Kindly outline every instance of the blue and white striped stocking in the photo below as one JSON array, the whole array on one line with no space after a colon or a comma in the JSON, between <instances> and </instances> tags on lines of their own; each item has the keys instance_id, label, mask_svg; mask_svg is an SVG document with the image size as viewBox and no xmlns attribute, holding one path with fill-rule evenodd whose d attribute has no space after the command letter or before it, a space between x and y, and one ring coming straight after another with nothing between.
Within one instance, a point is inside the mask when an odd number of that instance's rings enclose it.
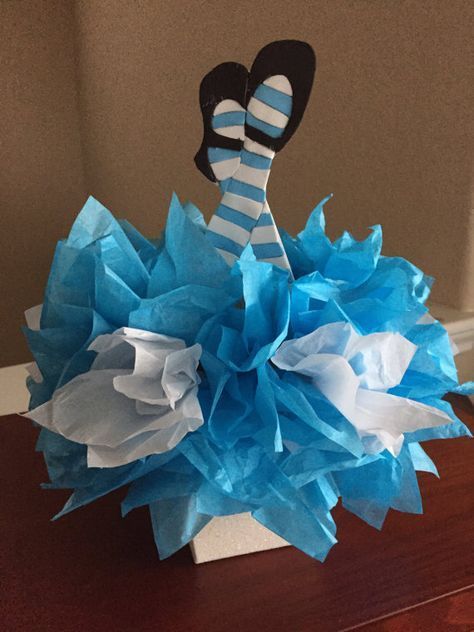
<instances>
[{"instance_id":1,"label":"blue and white striped stocking","mask_svg":"<svg viewBox=\"0 0 474 632\"><path fill-rule=\"evenodd\" d=\"M232 138L243 140L243 148L240 152L221 148L209 148L208 153L210 163L223 194L220 204L209 224L208 238L231 266L250 240L257 260L268 261L290 271L290 266L266 198L266 188L275 152L245 136L245 124L261 131L273 138L279 138L283 133L291 114L292 96L291 85L286 77L280 75L267 78L256 90L249 102L247 112L236 102L228 99L219 103L214 112L212 127L216 133Z\"/></svg>"}]
</instances>

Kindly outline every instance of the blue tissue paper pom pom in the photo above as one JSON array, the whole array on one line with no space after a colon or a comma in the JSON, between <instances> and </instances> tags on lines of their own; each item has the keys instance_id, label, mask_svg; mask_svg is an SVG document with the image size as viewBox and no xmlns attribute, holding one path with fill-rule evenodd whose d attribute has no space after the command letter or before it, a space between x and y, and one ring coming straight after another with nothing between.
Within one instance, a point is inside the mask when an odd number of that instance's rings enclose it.
<instances>
[{"instance_id":1,"label":"blue tissue paper pom pom","mask_svg":"<svg viewBox=\"0 0 474 632\"><path fill-rule=\"evenodd\" d=\"M425 303L433 281L405 259L381 256L382 230L377 225L363 242L346 233L333 243L325 234L324 201L315 208L302 232L295 239L282 231L282 239L294 276L273 265L257 261L249 245L231 269L207 239L205 222L197 208L173 197L164 234L157 240L146 239L126 221L118 221L98 202L90 197L75 222L67 239L58 243L45 294L39 329L25 328L25 333L43 381L28 380L32 410L48 401L58 390L79 375L88 372L97 354L87 349L97 337L127 326L181 339L189 346L198 343L202 348L198 397L205 423L170 450L116 467L87 467L87 447L44 428L36 446L44 455L50 480L46 487L74 489L60 516L125 485L127 490L121 507L124 514L138 506L149 506L159 556L167 557L191 540L214 517L250 511L255 519L315 559L323 560L336 540L336 525L330 512L337 503L379 529L390 508L419 514L422 510L416 471L438 472L420 445L423 440L470 435L443 397L447 391L474 392L473 383L460 388L448 336L442 325L429 317ZM330 399L302 373L283 370L271 361L280 347L337 322L361 336L400 334L417 348L401 380L386 394L427 406L445 416L447 423L406 433L398 454L386 449L369 454L362 436ZM366 370L364 356L359 354L352 365L356 375Z\"/></svg>"}]
</instances>

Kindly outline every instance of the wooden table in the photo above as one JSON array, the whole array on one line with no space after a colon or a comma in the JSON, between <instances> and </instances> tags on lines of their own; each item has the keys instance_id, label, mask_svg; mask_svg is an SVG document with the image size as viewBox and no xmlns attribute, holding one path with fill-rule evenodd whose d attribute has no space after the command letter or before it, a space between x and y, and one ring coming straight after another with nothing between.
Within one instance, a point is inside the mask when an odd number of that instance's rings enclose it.
<instances>
[{"instance_id":1,"label":"wooden table","mask_svg":"<svg viewBox=\"0 0 474 632\"><path fill-rule=\"evenodd\" d=\"M474 631L474 497L474 443L466 439L430 442L426 448L438 465L442 480L420 473L425 513L422 517L391 512L381 533L337 507L338 541L324 564L318 563L292 547L195 566L187 548L162 563L157 558L147 511L138 509L122 520L119 505L123 490L113 494L52 524L49 520L67 498L67 491L40 491L39 484L47 479L41 454L33 452L37 432L26 419L13 416L0 418L0 628L8 632L32 631L77 632L154 631L158 632L231 631L314 632L356 629L394 631ZM474 416L469 399L456 399L457 412L474 428Z\"/></svg>"}]
</instances>

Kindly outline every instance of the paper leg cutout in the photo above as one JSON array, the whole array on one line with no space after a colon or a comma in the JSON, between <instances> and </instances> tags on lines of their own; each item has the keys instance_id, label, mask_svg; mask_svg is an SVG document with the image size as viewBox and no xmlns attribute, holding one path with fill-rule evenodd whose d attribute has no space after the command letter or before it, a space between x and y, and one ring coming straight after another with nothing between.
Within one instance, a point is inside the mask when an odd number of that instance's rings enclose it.
<instances>
[{"instance_id":1,"label":"paper leg cutout","mask_svg":"<svg viewBox=\"0 0 474 632\"><path fill-rule=\"evenodd\" d=\"M208 235L210 240L230 265L237 259L250 240L257 259L269 261L290 271L290 267L266 199L266 188L274 155L272 150L245 137L240 159L240 164L231 177L223 180L221 186L224 193L220 204L209 224ZM247 119L251 116L252 123L272 133L282 134L289 117L252 97L249 104L254 114L247 113ZM257 88L256 95L260 88L271 90L266 100L275 104L282 95L287 98L286 109L291 112L291 87L286 79L272 77L267 81L285 87L286 93L280 92L263 84ZM242 113L231 112L225 120L218 112L212 123L213 128L217 133L227 132L227 128L221 126L227 122L233 134L241 131L233 126L237 115ZM213 173L225 176L235 164L235 157L220 163L212 163ZM215 152L210 152L210 160L216 157Z\"/></svg>"},{"instance_id":2,"label":"paper leg cutout","mask_svg":"<svg viewBox=\"0 0 474 632\"><path fill-rule=\"evenodd\" d=\"M247 125L257 129L266 134L272 138L281 138L287 125L292 111L293 93L291 85L287 77L280 75L270 77L257 87L255 92L250 99L247 108L247 114L246 121Z\"/></svg>"},{"instance_id":3,"label":"paper leg cutout","mask_svg":"<svg viewBox=\"0 0 474 632\"><path fill-rule=\"evenodd\" d=\"M240 153L243 145L248 71L243 65L232 62L226 62L216 67L205 76L200 85L200 105L204 130L201 146L195 157L196 166L210 180L219 182L228 177L236 170L240 161ZM220 172L216 173L215 168L217 164L225 161L235 161L224 165L220 165Z\"/></svg>"},{"instance_id":4,"label":"paper leg cutout","mask_svg":"<svg viewBox=\"0 0 474 632\"><path fill-rule=\"evenodd\" d=\"M290 275L292 276L290 265L285 251L274 219L267 201L265 203L264 208L257 223L252 231L250 241L256 257L260 261L265 261L273 264L290 271Z\"/></svg>"},{"instance_id":5,"label":"paper leg cutout","mask_svg":"<svg viewBox=\"0 0 474 632\"><path fill-rule=\"evenodd\" d=\"M290 139L298 127L305 110L313 84L316 62L313 50L307 43L293 40L284 40L271 43L263 48L256 57L249 74L247 93L247 110L250 115L246 121L246 136L266 146L276 152L280 151Z\"/></svg>"},{"instance_id":6,"label":"paper leg cutout","mask_svg":"<svg viewBox=\"0 0 474 632\"><path fill-rule=\"evenodd\" d=\"M257 259L268 261L290 270L289 263L280 240L278 232L266 200L266 188L274 154L271 150L245 138L239 167L232 177L222 183L223 196L220 204L209 224L207 236L230 266L239 257L247 244L251 241Z\"/></svg>"},{"instance_id":7,"label":"paper leg cutout","mask_svg":"<svg viewBox=\"0 0 474 632\"><path fill-rule=\"evenodd\" d=\"M195 163L209 178L218 181L224 196L209 224L207 236L230 266L240 255L249 241L258 260L268 261L292 272L266 198L266 188L274 154L284 146L296 129L304 111L312 84L315 66L314 52L306 43L285 40L268 45L258 54L249 76L241 65L232 63L222 64L208 74L201 84L200 99L204 123L204 139ZM204 156L206 144L208 148L206 161Z\"/></svg>"}]
</instances>

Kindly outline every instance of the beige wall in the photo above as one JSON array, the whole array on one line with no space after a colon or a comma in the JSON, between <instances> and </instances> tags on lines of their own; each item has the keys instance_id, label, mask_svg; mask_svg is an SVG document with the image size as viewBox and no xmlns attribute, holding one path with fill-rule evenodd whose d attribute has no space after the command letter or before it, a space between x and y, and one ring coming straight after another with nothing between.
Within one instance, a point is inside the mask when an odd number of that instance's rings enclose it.
<instances>
[{"instance_id":1,"label":"beige wall","mask_svg":"<svg viewBox=\"0 0 474 632\"><path fill-rule=\"evenodd\" d=\"M28 353L20 330L23 309L40 302L56 240L66 233L75 213L82 203L86 194L83 172L76 91L76 77L74 53L74 6L70 2L12 1L1 0L0 5L0 198L0 315L1 337L0 366L28 360Z\"/></svg>"},{"instance_id":2,"label":"beige wall","mask_svg":"<svg viewBox=\"0 0 474 632\"><path fill-rule=\"evenodd\" d=\"M217 201L217 190L198 173L192 160L202 135L197 97L199 81L208 70L221 61L234 59L249 65L261 45L278 38L307 39L316 50L319 64L314 92L300 130L275 161L269 187L269 201L281 225L294 232L300 228L313 205L328 192L336 193L328 211L329 231L334 235L346 227L362 238L368 226L378 222L384 225L385 253L406 256L438 278L434 299L465 309L474 309L474 224L472 220L473 94L473 6L471 1L411 2L350 0L245 2L87 0L74 2L18 2L1 4L7 63L2 62L7 88L5 129L6 149L0 174L0 203L8 220L0 238L7 271L4 294L9 297L1 309L7 331L0 365L26 359L25 347L16 332L24 308L39 301L55 241L64 234L88 189L119 216L126 216L139 228L154 235L162 228L171 191L194 201L209 216ZM77 53L77 78L74 60L74 33ZM76 86L80 116L76 107Z\"/></svg>"}]
</instances>

